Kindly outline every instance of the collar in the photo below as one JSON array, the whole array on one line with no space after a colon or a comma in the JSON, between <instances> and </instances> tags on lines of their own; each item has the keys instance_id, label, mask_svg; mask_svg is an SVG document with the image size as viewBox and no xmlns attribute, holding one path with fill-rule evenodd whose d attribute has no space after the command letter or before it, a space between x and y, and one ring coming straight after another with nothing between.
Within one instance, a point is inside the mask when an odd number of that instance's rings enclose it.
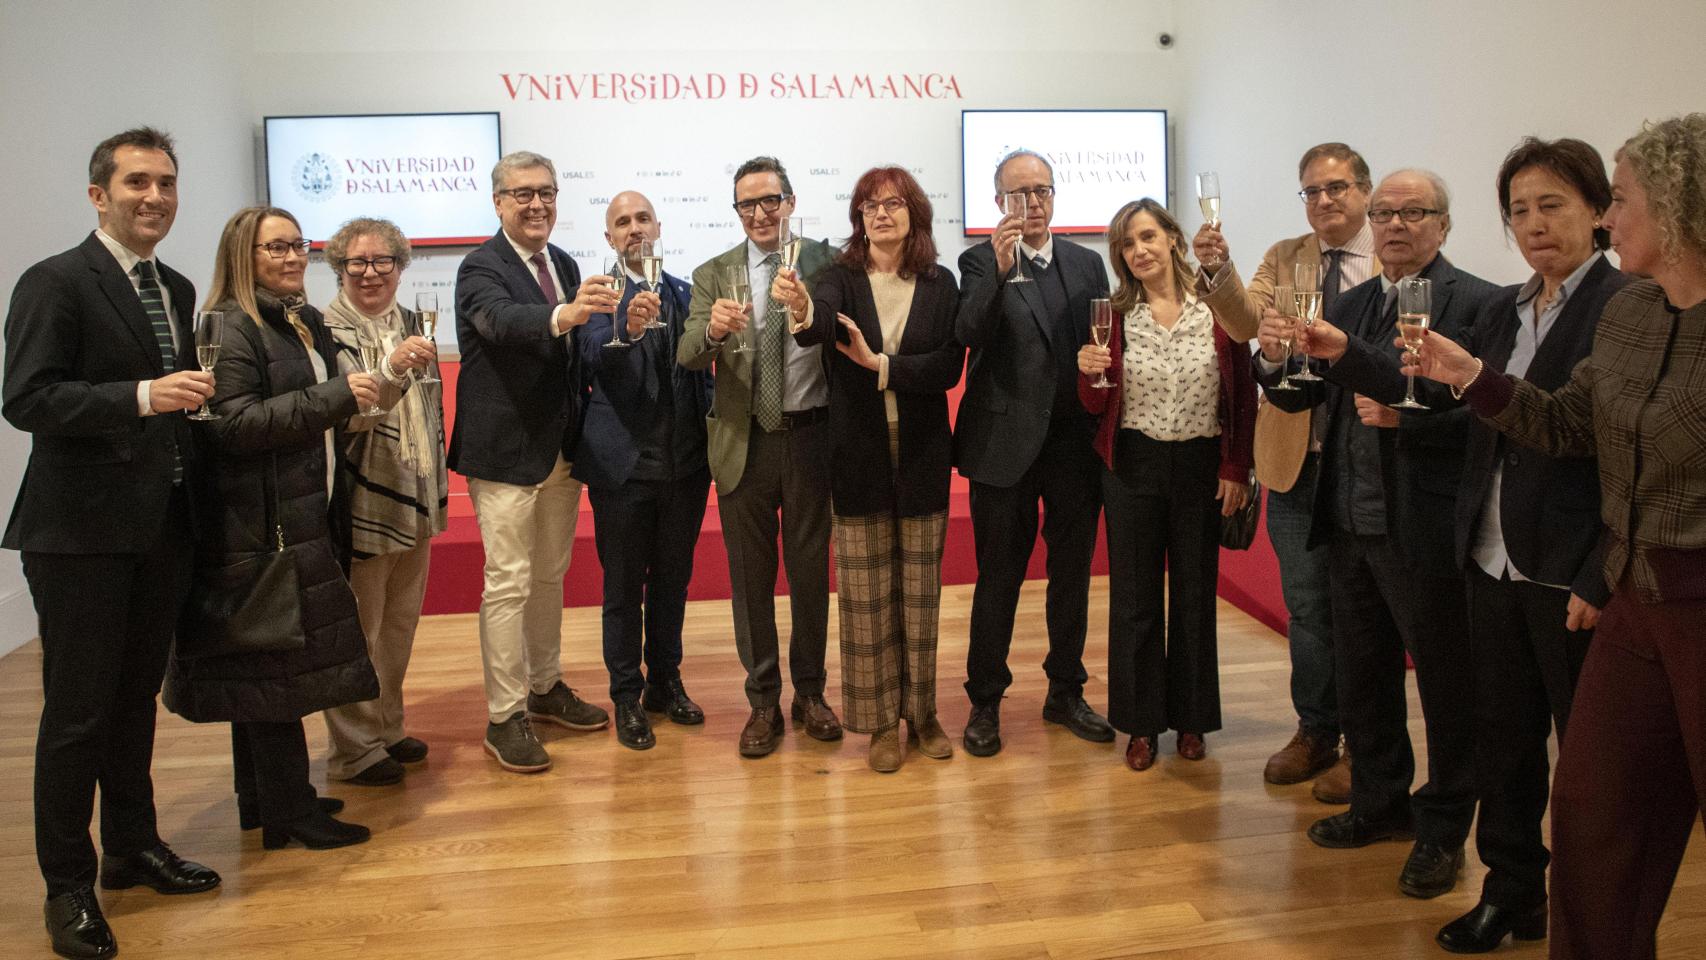
<instances>
[{"instance_id":1,"label":"collar","mask_svg":"<svg viewBox=\"0 0 1706 960\"><path fill-rule=\"evenodd\" d=\"M1028 264L1040 255L1044 259L1044 266L1051 265L1054 257L1052 232L1040 249L1033 249L1021 239L1018 245Z\"/></svg>"},{"instance_id":2,"label":"collar","mask_svg":"<svg viewBox=\"0 0 1706 960\"><path fill-rule=\"evenodd\" d=\"M551 258L549 252L549 243L541 250L531 252L527 250L505 231L502 231L505 240L509 243L523 263L531 266L531 257L536 253L545 253L547 264L551 264Z\"/></svg>"},{"instance_id":3,"label":"collar","mask_svg":"<svg viewBox=\"0 0 1706 960\"><path fill-rule=\"evenodd\" d=\"M143 257L128 248L97 227L94 234L112 255L126 275L132 274L138 263L145 261L150 262L154 267L157 278L159 274L158 263L154 256Z\"/></svg>"},{"instance_id":4,"label":"collar","mask_svg":"<svg viewBox=\"0 0 1706 960\"><path fill-rule=\"evenodd\" d=\"M749 237L745 242L745 246L747 257L748 270L755 269L768 257L774 254L779 256L779 251L765 251L758 247Z\"/></svg>"},{"instance_id":5,"label":"collar","mask_svg":"<svg viewBox=\"0 0 1706 960\"><path fill-rule=\"evenodd\" d=\"M1552 303L1560 307L1567 301L1571 293L1578 288L1588 272L1592 270L1598 261L1603 258L1603 252L1597 250L1580 265L1561 285ZM1536 272L1523 286L1518 293L1516 303L1518 307L1526 306L1537 296L1543 287L1544 279Z\"/></svg>"},{"instance_id":6,"label":"collar","mask_svg":"<svg viewBox=\"0 0 1706 960\"><path fill-rule=\"evenodd\" d=\"M1366 220L1359 231L1343 245L1336 247L1329 247L1317 237L1323 255L1333 250L1339 250L1347 255L1362 258L1372 258L1374 251L1372 236L1372 228Z\"/></svg>"}]
</instances>

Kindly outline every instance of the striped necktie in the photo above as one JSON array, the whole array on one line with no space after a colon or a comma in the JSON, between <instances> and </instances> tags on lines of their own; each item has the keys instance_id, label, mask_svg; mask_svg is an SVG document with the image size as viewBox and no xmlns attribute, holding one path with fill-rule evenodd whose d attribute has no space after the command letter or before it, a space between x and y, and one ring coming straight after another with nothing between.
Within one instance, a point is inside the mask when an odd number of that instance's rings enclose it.
<instances>
[{"instance_id":1,"label":"striped necktie","mask_svg":"<svg viewBox=\"0 0 1706 960\"><path fill-rule=\"evenodd\" d=\"M166 311L163 295L157 279L154 264L147 259L138 262L134 270L138 278L138 292L143 307L150 320L161 356L163 374L176 372L176 353L172 336L170 321ZM183 465L173 437L173 484L181 483L183 476Z\"/></svg>"}]
</instances>

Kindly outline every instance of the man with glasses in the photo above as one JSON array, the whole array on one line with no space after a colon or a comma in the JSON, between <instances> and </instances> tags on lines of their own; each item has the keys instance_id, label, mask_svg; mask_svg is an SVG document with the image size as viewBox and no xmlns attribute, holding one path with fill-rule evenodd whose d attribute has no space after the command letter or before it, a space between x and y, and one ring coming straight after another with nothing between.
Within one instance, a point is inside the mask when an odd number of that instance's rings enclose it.
<instances>
[{"instance_id":1,"label":"man with glasses","mask_svg":"<svg viewBox=\"0 0 1706 960\"><path fill-rule=\"evenodd\" d=\"M176 157L171 138L148 127L123 132L97 145L90 160L88 194L99 227L78 246L26 269L14 289L5 327L4 417L31 438L32 449L2 546L19 551L38 617L44 699L35 753L34 800L36 853L46 887L45 920L54 951L64 957L108 957L118 949L94 892L98 859L88 831L98 784L101 804L100 885L109 890L145 885L165 894L195 893L216 888L221 878L207 867L180 859L158 836L151 772L156 706L176 622L190 587L194 532L192 498L200 465L185 414L214 394L213 376L196 368L190 322L196 299L191 282L155 259L155 250L173 225L178 206Z\"/></svg>"},{"instance_id":2,"label":"man with glasses","mask_svg":"<svg viewBox=\"0 0 1706 960\"><path fill-rule=\"evenodd\" d=\"M1026 215L1004 214L989 241L969 248L960 258L961 287L955 334L970 350L969 372L955 431L955 462L968 480L978 574L971 615L966 688L973 707L962 740L973 756L991 756L1000 751L999 704L1013 678L1007 664L1017 604L1037 534L1039 498L1044 506L1042 533L1047 549L1046 614L1049 650L1043 665L1049 684L1042 717L1091 742L1113 742L1114 730L1083 698L1089 578L1100 508L1100 461L1093 449L1094 422L1078 400L1076 353L1089 338L1089 300L1109 295L1101 256L1050 233L1054 193L1052 167L1042 155L1022 148L1003 157L994 171L995 203L1004 211L1017 205L1006 198L1024 196ZM1030 282L1014 282L1019 268Z\"/></svg>"},{"instance_id":3,"label":"man with glasses","mask_svg":"<svg viewBox=\"0 0 1706 960\"><path fill-rule=\"evenodd\" d=\"M1414 836L1415 843L1399 877L1399 891L1417 898L1432 898L1453 889L1464 858L1463 848L1474 814L1472 666L1469 648L1467 597L1455 554L1454 519L1469 413L1446 387L1430 382L1414 385L1423 410L1394 410L1407 394L1395 341L1399 281L1417 277L1431 282L1431 327L1458 340L1498 288L1451 265L1439 252L1451 226L1447 188L1436 174L1405 169L1387 176L1373 192L1368 213L1382 273L1341 296L1332 319L1305 328L1268 312L1258 334L1264 359L1259 376L1270 389L1278 380L1283 337L1294 335L1300 350L1320 360L1322 381L1302 383L1303 390L1270 392L1272 402L1289 410L1307 410L1321 402L1326 410L1325 436L1308 543L1327 546L1340 723L1354 756L1350 810L1313 823L1307 834L1320 847L1347 848ZM1413 659L1427 737L1428 781L1411 796L1415 762L1407 725L1405 654Z\"/></svg>"},{"instance_id":4,"label":"man with glasses","mask_svg":"<svg viewBox=\"0 0 1706 960\"><path fill-rule=\"evenodd\" d=\"M1299 725L1292 739L1266 762L1263 779L1273 784L1293 784L1316 778L1311 792L1320 802L1340 804L1350 801L1350 751L1340 752L1341 731L1334 676L1327 550L1308 543L1327 412L1321 406L1290 413L1269 401L1260 407L1254 437L1257 480L1268 489L1267 528L1280 568L1282 591L1289 616L1288 637L1291 662L1291 694ZM1332 141L1309 148L1299 161L1299 193L1312 232L1270 246L1248 287L1242 281L1218 225L1205 222L1192 242L1200 267L1196 292L1229 327L1247 339L1255 336L1265 312L1277 307L1294 316L1294 303L1275 304L1275 287L1293 287L1297 264L1312 264L1319 269L1324 317L1335 319L1340 295L1377 274L1380 268L1366 214L1372 183L1366 160L1348 145Z\"/></svg>"},{"instance_id":5,"label":"man with glasses","mask_svg":"<svg viewBox=\"0 0 1706 960\"><path fill-rule=\"evenodd\" d=\"M789 334L791 311L808 311L799 277L808 281L832 260L828 244L801 240L793 275L780 265L781 228L794 211L794 196L785 168L776 158L760 156L744 162L734 174L734 207L747 239L694 270L690 313L676 354L681 365L693 371L716 367L716 387L707 440L729 568L736 647L747 673L746 692L752 712L740 735L739 754L759 758L776 750L782 735L780 650L774 603L779 528L790 596L789 672L793 690L791 718L816 740L832 741L843 736L839 720L825 701L830 516L827 420L828 389L820 346L800 347ZM738 294L734 278L746 279L751 300Z\"/></svg>"},{"instance_id":6,"label":"man with glasses","mask_svg":"<svg viewBox=\"0 0 1706 960\"><path fill-rule=\"evenodd\" d=\"M527 773L546 771L552 762L531 728L529 717L576 730L598 730L609 723L605 710L584 702L561 681L560 653L563 578L570 565L582 485L570 473L580 414L580 388L570 331L617 304L606 277L593 276L583 284L572 258L548 241L557 216L556 172L550 159L527 151L503 156L492 170L493 200L502 230L464 258L455 287L457 333L461 357L455 422L448 455L449 467L466 476L486 555L479 627L489 721L483 747L506 770Z\"/></svg>"}]
</instances>

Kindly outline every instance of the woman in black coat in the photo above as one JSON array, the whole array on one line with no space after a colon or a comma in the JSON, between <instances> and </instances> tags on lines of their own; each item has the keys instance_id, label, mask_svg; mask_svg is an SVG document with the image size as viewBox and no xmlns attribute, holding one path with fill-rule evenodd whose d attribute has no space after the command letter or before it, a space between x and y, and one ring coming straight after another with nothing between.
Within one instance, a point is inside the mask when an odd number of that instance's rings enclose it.
<instances>
[{"instance_id":1,"label":"woman in black coat","mask_svg":"<svg viewBox=\"0 0 1706 960\"><path fill-rule=\"evenodd\" d=\"M935 677L941 558L946 530L952 444L946 394L962 376L965 349L953 338L958 289L951 275L936 264L931 204L913 177L900 167L868 170L856 184L848 209L853 232L835 263L815 280L810 319L802 287L784 273L777 283L777 299L790 304L796 341L803 345L822 344L829 371L833 510L841 633L843 708L847 729L872 735L869 764L881 773L897 770L905 756L897 725L905 718L910 742L929 758L946 759L952 748L936 716Z\"/></svg>"},{"instance_id":2,"label":"woman in black coat","mask_svg":"<svg viewBox=\"0 0 1706 960\"><path fill-rule=\"evenodd\" d=\"M334 531L331 519L348 515L334 503L335 456L331 432L378 397L375 382L366 372L337 377L331 336L301 293L308 248L292 215L277 208L254 207L242 210L224 226L208 304L226 313L211 420L203 436L211 456L206 489L198 491L198 568L209 571L281 549L293 556L302 642L297 648L257 652L241 635L215 635L197 612L230 607L243 586L199 574L190 617L182 627L163 695L168 709L194 722L232 722L235 783L242 827L263 826L263 845L271 850L296 839L315 850L364 842L369 829L332 819L341 802L315 797L301 717L330 707L377 697L378 688L347 579L348 538Z\"/></svg>"}]
</instances>

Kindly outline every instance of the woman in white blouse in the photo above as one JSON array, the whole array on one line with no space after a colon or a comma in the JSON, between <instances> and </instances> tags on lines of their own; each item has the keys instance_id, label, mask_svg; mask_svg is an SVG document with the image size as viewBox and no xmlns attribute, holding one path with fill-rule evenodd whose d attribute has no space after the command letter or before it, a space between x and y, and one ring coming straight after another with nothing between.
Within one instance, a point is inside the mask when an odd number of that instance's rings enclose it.
<instances>
[{"instance_id":1,"label":"woman in white blouse","mask_svg":"<svg viewBox=\"0 0 1706 960\"><path fill-rule=\"evenodd\" d=\"M1109 252L1118 286L1112 297L1115 319L1106 348L1087 343L1078 354L1080 399L1099 420L1095 445L1105 464L1103 486L1110 580L1109 649L1110 723L1131 736L1125 760L1133 770L1147 770L1156 760L1158 733L1176 730L1179 756L1195 761L1205 755L1204 735L1220 728L1215 608L1220 520L1248 502L1256 395L1247 350L1228 337L1210 308L1191 293L1187 242L1176 220L1157 201L1144 199L1124 205L1107 228ZM1105 375L1112 387L1096 387L1098 375Z\"/></svg>"}]
</instances>

